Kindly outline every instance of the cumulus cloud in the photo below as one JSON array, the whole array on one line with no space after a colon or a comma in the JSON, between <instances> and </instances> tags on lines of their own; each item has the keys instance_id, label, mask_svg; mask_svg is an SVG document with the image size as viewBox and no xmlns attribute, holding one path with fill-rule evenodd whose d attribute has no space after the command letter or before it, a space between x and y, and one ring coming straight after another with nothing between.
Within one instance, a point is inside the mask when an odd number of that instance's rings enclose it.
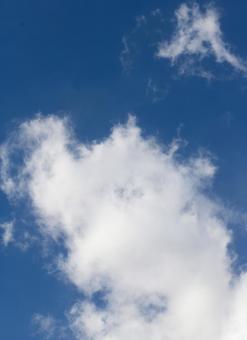
<instances>
[{"instance_id":1,"label":"cumulus cloud","mask_svg":"<svg viewBox=\"0 0 247 340\"><path fill-rule=\"evenodd\" d=\"M191 5L183 4L175 11L176 23L176 27L175 32L170 41L164 41L159 44L158 52L157 55L161 58L168 58L174 63L184 57L185 59L183 71L191 69L194 70L191 64L210 56L214 57L217 63L227 63L232 66L235 70L246 73L247 69L246 63L232 52L228 44L224 42L219 20L219 12L211 5L205 8L205 10L200 9L199 5L195 3Z\"/></svg>"},{"instance_id":2,"label":"cumulus cloud","mask_svg":"<svg viewBox=\"0 0 247 340\"><path fill-rule=\"evenodd\" d=\"M83 144L76 140L66 120L51 116L46 118L40 117L22 124L17 132L1 147L2 167L2 188L10 198L28 198L31 202L33 214L42 233L56 242L62 241L67 254L58 254L57 266L86 298L72 306L68 314L70 325L76 339L87 340L151 340L243 340L247 338L246 320L247 316L247 276L245 272L234 274L228 249L231 239L226 220L227 212L221 204L207 194L216 169L206 155L182 159L176 156L178 145L175 141L169 146L161 146L152 138L144 137L134 118L130 118L127 124L114 126L109 137L101 141ZM19 154L18 163L14 157Z\"/></svg>"}]
</instances>

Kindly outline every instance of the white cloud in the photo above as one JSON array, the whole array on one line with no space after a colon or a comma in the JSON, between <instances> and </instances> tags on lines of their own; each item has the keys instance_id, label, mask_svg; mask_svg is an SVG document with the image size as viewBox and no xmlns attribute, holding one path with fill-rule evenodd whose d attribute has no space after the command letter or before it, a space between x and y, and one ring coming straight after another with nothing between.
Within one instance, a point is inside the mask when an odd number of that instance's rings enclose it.
<instances>
[{"instance_id":1,"label":"white cloud","mask_svg":"<svg viewBox=\"0 0 247 340\"><path fill-rule=\"evenodd\" d=\"M183 4L175 11L176 21L176 27L175 32L171 40L160 43L157 55L162 58L169 58L174 64L180 57L185 57L186 60L185 65L188 72L188 67L189 65L194 73L193 67L190 64L196 60L201 60L212 55L218 63L229 63L235 70L246 73L247 67L245 62L231 52L229 45L224 42L219 20L219 12L212 6L208 6L205 10L201 10L199 6L195 2L191 5Z\"/></svg>"},{"instance_id":2,"label":"white cloud","mask_svg":"<svg viewBox=\"0 0 247 340\"><path fill-rule=\"evenodd\" d=\"M29 121L21 125L17 134L2 146L2 188L11 197L27 197L31 200L34 215L42 232L55 241L63 240L67 255L59 256L58 266L75 286L87 296L86 301L78 301L69 312L70 325L77 339L104 340L165 340L243 340L247 338L246 320L247 316L247 276L244 271L238 276L233 273L232 260L227 250L232 237L223 218L228 212L212 198L207 196L206 191L215 173L215 167L206 156L193 157L182 161L176 156L177 142L167 147L158 145L155 140L144 137L132 117L126 125L115 126L110 136L104 140L86 145L76 141L66 120L51 116ZM100 290L104 298L104 305L95 303L94 293ZM23 154L23 162L16 163L12 158L16 153Z\"/></svg>"},{"instance_id":3,"label":"white cloud","mask_svg":"<svg viewBox=\"0 0 247 340\"><path fill-rule=\"evenodd\" d=\"M2 229L2 242L4 246L8 246L9 244L10 243L14 241L13 234L14 224L11 220L11 222L5 222L0 224L0 229Z\"/></svg>"}]
</instances>

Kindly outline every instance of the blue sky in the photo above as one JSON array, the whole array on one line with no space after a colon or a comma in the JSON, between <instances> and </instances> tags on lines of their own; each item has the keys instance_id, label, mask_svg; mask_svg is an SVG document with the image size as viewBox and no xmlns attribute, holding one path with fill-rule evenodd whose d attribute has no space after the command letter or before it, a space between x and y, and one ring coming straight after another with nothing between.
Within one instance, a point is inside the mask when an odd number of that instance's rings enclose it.
<instances>
[{"instance_id":1,"label":"blue sky","mask_svg":"<svg viewBox=\"0 0 247 340\"><path fill-rule=\"evenodd\" d=\"M172 65L170 58L158 58L156 54L162 41L171 41L176 25L174 13L181 5L182 1L91 1L75 0L71 1L59 0L37 2L29 0L1 0L0 5L0 112L1 116L0 135L1 143L5 143L22 122L33 120L41 112L44 120L52 113L59 119L68 116L76 141L87 144L105 142L113 127L120 123L125 124L130 114L135 115L144 139L148 136L154 136L160 144L169 144L175 137L187 141L187 146L182 148L180 157L184 160L202 153L210 156L217 168L213 181L205 190L209 196L223 202L228 209L235 212L228 225L233 231L231 248L238 254L237 265L245 265L247 256L245 222L247 207L246 111L247 95L247 71L240 70L226 62L217 62L215 55L208 52L205 58L194 58L193 54L184 55ZM35 210L27 197L23 199L8 196L4 190L0 193L1 207L0 223L14 221L14 241L0 250L0 337L5 340L42 339L46 337L32 321L35 315L51 316L57 321L50 339L62 339L61 328L66 327L68 310L78 301L83 301L87 295L76 281L60 272L55 263L56 255L67 251L59 248L65 246L40 236L34 229L39 225ZM246 1L220 0L214 2L213 9L221 15L219 20L223 38L232 54L238 57L244 65L247 60L246 31L246 15L247 5ZM203 14L208 5L208 1L198 1ZM28 247L24 247L25 232L29 232ZM64 338L71 339L73 333L66 329ZM180 69L189 61L188 69L182 74ZM95 304L100 306L100 294L96 294ZM211 77L201 76L205 69ZM87 339L80 331L78 339Z\"/></svg>"}]
</instances>

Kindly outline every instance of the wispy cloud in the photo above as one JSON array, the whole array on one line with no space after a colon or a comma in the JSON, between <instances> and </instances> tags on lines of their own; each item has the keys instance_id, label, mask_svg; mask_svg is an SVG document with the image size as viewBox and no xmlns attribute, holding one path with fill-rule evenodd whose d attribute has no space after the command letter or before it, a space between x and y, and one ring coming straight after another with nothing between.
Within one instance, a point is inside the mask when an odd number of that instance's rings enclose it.
<instances>
[{"instance_id":1,"label":"wispy cloud","mask_svg":"<svg viewBox=\"0 0 247 340\"><path fill-rule=\"evenodd\" d=\"M158 8L150 12L136 16L132 27L129 32L125 33L122 39L122 46L119 57L122 69L125 73L129 74L134 70L136 65L140 64L143 56L147 57L149 53L148 49L154 46L156 41L159 41L162 36L163 27L164 21L164 16L161 10ZM153 60L153 51L150 55L150 59Z\"/></svg>"},{"instance_id":2,"label":"wispy cloud","mask_svg":"<svg viewBox=\"0 0 247 340\"><path fill-rule=\"evenodd\" d=\"M148 79L146 89L146 95L150 97L153 103L155 103L164 100L167 95L169 92L169 91L168 87L164 88L159 87L153 80L151 77L149 78Z\"/></svg>"},{"instance_id":3,"label":"wispy cloud","mask_svg":"<svg viewBox=\"0 0 247 340\"><path fill-rule=\"evenodd\" d=\"M10 197L29 198L32 204L33 213L42 233L55 242L62 241L68 255L58 254L57 266L77 289L84 292L84 300L76 303L68 313L71 327L76 339L104 340L108 339L121 340L164 340L242 340L247 338L247 273L234 274L231 257L227 251L232 238L227 226L227 210L206 193L216 171L215 167L206 155L179 160L176 153L179 146L176 141L169 146L161 146L152 138L144 137L132 116L126 125L116 125L107 139L86 145L80 143L75 139L67 121L54 116L44 118L40 117L22 124L17 133L1 147L6 151L1 154L5 165L2 180L3 188ZM44 329L53 332L55 325L53 319L38 316L35 321ZM25 162L14 163L13 149L23 155ZM100 292L105 303L100 303L94 296Z\"/></svg>"},{"instance_id":4,"label":"wispy cloud","mask_svg":"<svg viewBox=\"0 0 247 340\"><path fill-rule=\"evenodd\" d=\"M120 54L120 61L122 68L124 72L128 72L131 69L132 65L132 61L130 48L128 38L124 36L122 39L122 45L123 47Z\"/></svg>"},{"instance_id":5,"label":"wispy cloud","mask_svg":"<svg viewBox=\"0 0 247 340\"><path fill-rule=\"evenodd\" d=\"M46 315L46 316L39 314L35 314L32 320L33 326L35 329L35 333L43 336L44 338L49 339L53 338L55 334L56 328L56 321L52 316Z\"/></svg>"},{"instance_id":6,"label":"wispy cloud","mask_svg":"<svg viewBox=\"0 0 247 340\"><path fill-rule=\"evenodd\" d=\"M193 69L191 64L204 59L210 56L214 58L217 63L226 63L232 66L235 70L243 73L247 73L247 67L246 62L232 52L228 44L224 41L219 19L221 18L216 8L210 5L203 9L198 4L194 3L191 5L183 4L175 11L176 23L175 32L170 41L164 41L159 44L157 55L161 58L168 58L174 64L183 57L185 60L186 71L189 71L189 66Z\"/></svg>"},{"instance_id":7,"label":"wispy cloud","mask_svg":"<svg viewBox=\"0 0 247 340\"><path fill-rule=\"evenodd\" d=\"M35 336L39 335L43 339L49 340L58 339L66 339L71 338L71 334L69 337L68 334L68 330L66 326L62 325L60 320L56 320L53 316L49 315L45 315L39 314L38 313L33 315L32 319L32 323L33 333Z\"/></svg>"},{"instance_id":8,"label":"wispy cloud","mask_svg":"<svg viewBox=\"0 0 247 340\"><path fill-rule=\"evenodd\" d=\"M5 222L0 224L0 228L2 231L2 243L4 246L8 246L10 243L14 241L13 231L14 229L14 222L12 221L10 222Z\"/></svg>"}]
</instances>

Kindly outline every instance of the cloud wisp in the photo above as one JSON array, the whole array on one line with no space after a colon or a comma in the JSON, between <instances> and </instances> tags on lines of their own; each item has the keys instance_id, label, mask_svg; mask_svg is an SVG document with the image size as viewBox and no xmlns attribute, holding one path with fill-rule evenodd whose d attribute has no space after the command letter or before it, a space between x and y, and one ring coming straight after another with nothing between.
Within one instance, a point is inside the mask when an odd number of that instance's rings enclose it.
<instances>
[{"instance_id":1,"label":"cloud wisp","mask_svg":"<svg viewBox=\"0 0 247 340\"><path fill-rule=\"evenodd\" d=\"M46 340L51 340L55 339L64 340L71 338L71 334L68 334L66 326L62 325L60 320L56 320L53 316L50 315L34 314L31 321L32 321L33 335L37 337L38 336Z\"/></svg>"},{"instance_id":2,"label":"cloud wisp","mask_svg":"<svg viewBox=\"0 0 247 340\"><path fill-rule=\"evenodd\" d=\"M8 222L5 222L1 224L0 223L0 228L2 231L2 242L3 246L7 246L12 242L14 242L13 229L14 231L14 222L12 221Z\"/></svg>"},{"instance_id":3,"label":"cloud wisp","mask_svg":"<svg viewBox=\"0 0 247 340\"><path fill-rule=\"evenodd\" d=\"M159 44L157 55L157 57L171 59L172 65L183 58L183 65L182 69L184 72L192 70L195 63L209 57L213 57L217 63L226 63L232 66L237 71L246 74L247 70L246 62L232 52L230 47L223 39L223 34L220 25L218 10L211 5L202 10L198 4L194 3L191 5L183 4L175 11L176 23L175 32L170 41L164 41Z\"/></svg>"},{"instance_id":4,"label":"cloud wisp","mask_svg":"<svg viewBox=\"0 0 247 340\"><path fill-rule=\"evenodd\" d=\"M177 143L167 146L161 146L152 138L144 137L132 117L127 124L115 126L107 139L86 145L78 142L66 120L51 116L46 118L40 117L23 123L18 130L1 148L2 166L1 170L2 188L10 198L28 198L38 227L43 234L55 242L63 242L67 254L58 254L57 266L77 289L83 292L86 299L77 302L68 312L69 323L76 339L85 340L151 340L242 340L247 338L246 320L247 316L247 276L245 272L234 274L232 267L232 259L228 252L231 236L224 218L228 211L206 193L215 173L215 167L207 157L201 156L180 160L176 155ZM48 319L43 325L54 326ZM16 152L22 160L15 161Z\"/></svg>"}]
</instances>

